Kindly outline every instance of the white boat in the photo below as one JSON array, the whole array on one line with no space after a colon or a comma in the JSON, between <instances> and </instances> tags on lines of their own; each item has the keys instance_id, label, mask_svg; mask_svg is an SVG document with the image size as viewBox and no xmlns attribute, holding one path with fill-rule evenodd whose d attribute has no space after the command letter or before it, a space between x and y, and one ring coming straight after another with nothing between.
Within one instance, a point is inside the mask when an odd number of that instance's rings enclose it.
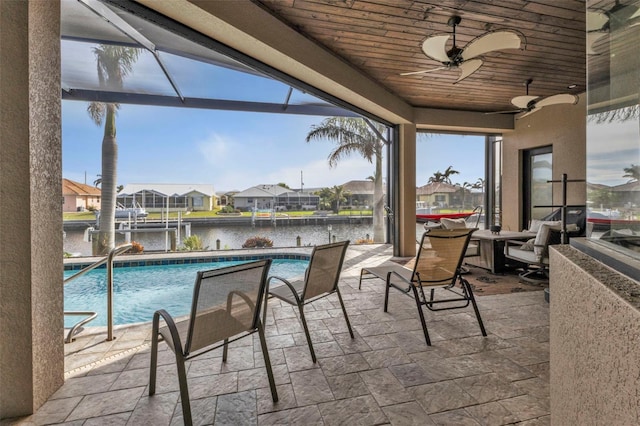
<instances>
[{"instance_id":1,"label":"white boat","mask_svg":"<svg viewBox=\"0 0 640 426\"><path fill-rule=\"evenodd\" d=\"M118 204L115 211L115 219L122 219L147 218L148 214L145 209L138 204L132 205L131 207L127 207L119 203Z\"/></svg>"}]
</instances>

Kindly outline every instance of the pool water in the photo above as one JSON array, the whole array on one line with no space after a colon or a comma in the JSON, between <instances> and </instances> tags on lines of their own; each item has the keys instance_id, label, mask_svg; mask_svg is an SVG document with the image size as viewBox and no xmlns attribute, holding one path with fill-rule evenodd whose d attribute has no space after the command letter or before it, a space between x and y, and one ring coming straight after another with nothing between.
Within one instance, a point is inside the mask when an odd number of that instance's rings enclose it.
<instances>
[{"instance_id":1,"label":"pool water","mask_svg":"<svg viewBox=\"0 0 640 426\"><path fill-rule=\"evenodd\" d=\"M218 268L245 262L242 261L227 261L221 262L131 267L114 268L113 277L114 294L113 299L113 309L114 325L128 324L151 321L155 310L164 309L174 317L189 314L197 271ZM106 269L96 269L72 281L64 286L64 311L92 311L98 313L97 317L86 326L107 326ZM275 275L290 279L304 274L309 261L303 260L274 259L268 275ZM65 316L65 327L72 327L81 317ZM72 275L78 271L64 271L64 279Z\"/></svg>"}]
</instances>

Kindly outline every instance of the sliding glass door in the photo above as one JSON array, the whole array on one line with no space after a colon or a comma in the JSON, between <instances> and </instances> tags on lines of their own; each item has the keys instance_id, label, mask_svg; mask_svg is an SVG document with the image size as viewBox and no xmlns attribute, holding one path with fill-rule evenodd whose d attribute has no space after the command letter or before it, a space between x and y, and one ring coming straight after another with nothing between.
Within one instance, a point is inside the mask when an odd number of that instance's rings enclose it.
<instances>
[{"instance_id":1,"label":"sliding glass door","mask_svg":"<svg viewBox=\"0 0 640 426\"><path fill-rule=\"evenodd\" d=\"M553 202L553 185L550 181L552 180L552 146L547 146L523 151L523 170L524 174L523 179L523 220L522 227L527 227L531 219L540 219L550 214L553 210L552 206Z\"/></svg>"}]
</instances>

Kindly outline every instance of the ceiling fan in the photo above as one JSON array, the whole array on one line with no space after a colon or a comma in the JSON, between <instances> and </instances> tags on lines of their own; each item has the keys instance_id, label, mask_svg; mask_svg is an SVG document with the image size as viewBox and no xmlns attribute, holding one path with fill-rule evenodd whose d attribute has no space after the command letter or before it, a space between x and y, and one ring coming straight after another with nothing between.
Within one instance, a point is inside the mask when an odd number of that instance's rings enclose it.
<instances>
[{"instance_id":1,"label":"ceiling fan","mask_svg":"<svg viewBox=\"0 0 640 426\"><path fill-rule=\"evenodd\" d=\"M484 114L516 114L523 113L515 119L519 119L538 111L545 106L561 104L578 104L579 99L576 95L568 94L557 94L542 98L538 96L533 96L529 95L529 85L533 82L532 78L525 81L526 89L526 95L512 98L511 102L517 109L512 110L489 112Z\"/></svg>"},{"instance_id":2,"label":"ceiling fan","mask_svg":"<svg viewBox=\"0 0 640 426\"><path fill-rule=\"evenodd\" d=\"M489 52L505 49L517 49L521 47L523 35L513 30L504 30L488 32L472 40L463 48L458 47L456 43L456 27L461 23L461 17L453 16L448 20L447 25L453 27L452 34L436 35L428 37L422 42L422 50L427 57L442 63L443 65L432 69L400 73L404 76L422 74L447 69L460 68L460 76L454 84L461 81L478 70L483 63L479 56ZM453 46L447 50L446 45L451 35L453 39Z\"/></svg>"}]
</instances>

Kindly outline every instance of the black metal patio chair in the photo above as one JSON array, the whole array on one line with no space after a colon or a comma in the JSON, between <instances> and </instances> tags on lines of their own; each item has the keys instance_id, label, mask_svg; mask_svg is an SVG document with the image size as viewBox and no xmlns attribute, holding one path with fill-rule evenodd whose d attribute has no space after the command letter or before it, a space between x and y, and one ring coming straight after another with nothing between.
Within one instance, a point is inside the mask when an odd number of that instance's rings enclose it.
<instances>
[{"instance_id":1,"label":"black metal patio chair","mask_svg":"<svg viewBox=\"0 0 640 426\"><path fill-rule=\"evenodd\" d=\"M427 345L431 345L424 314L422 310L423 305L432 311L466 308L471 302L483 337L487 335L473 294L471 284L461 275L461 267L473 229L434 229L423 233L413 268L408 268L399 264L392 264L375 267L366 267L361 270L359 289L363 279L377 278L385 281L385 291L384 312L388 310L389 289L392 287L414 298L418 311ZM448 293L448 297L435 299L435 289L443 289ZM460 283L460 288L456 287L456 282ZM425 289L429 291L429 297L425 293Z\"/></svg>"},{"instance_id":2,"label":"black metal patio chair","mask_svg":"<svg viewBox=\"0 0 640 426\"><path fill-rule=\"evenodd\" d=\"M277 393L260 313L266 288L271 259L266 259L233 266L198 272L193 295L191 312L188 318L177 322L164 310L156 311L153 318L149 395L154 395L156 390L156 377L159 341L162 337L171 350L175 353L184 423L191 426L192 421L185 363L184 362L223 346L222 362L226 362L229 342L248 336L257 331L259 335L273 401L278 402ZM166 323L160 327L161 318Z\"/></svg>"},{"instance_id":3,"label":"black metal patio chair","mask_svg":"<svg viewBox=\"0 0 640 426\"><path fill-rule=\"evenodd\" d=\"M310 261L303 280L292 282L277 276L271 276L268 280L269 294L289 304L297 306L313 362L317 361L304 313L304 305L335 293L337 294L351 338L354 336L338 285L342 267L349 241L340 242L316 246L311 255ZM271 287L272 280L281 281L284 285ZM264 316L266 322L266 301Z\"/></svg>"}]
</instances>

